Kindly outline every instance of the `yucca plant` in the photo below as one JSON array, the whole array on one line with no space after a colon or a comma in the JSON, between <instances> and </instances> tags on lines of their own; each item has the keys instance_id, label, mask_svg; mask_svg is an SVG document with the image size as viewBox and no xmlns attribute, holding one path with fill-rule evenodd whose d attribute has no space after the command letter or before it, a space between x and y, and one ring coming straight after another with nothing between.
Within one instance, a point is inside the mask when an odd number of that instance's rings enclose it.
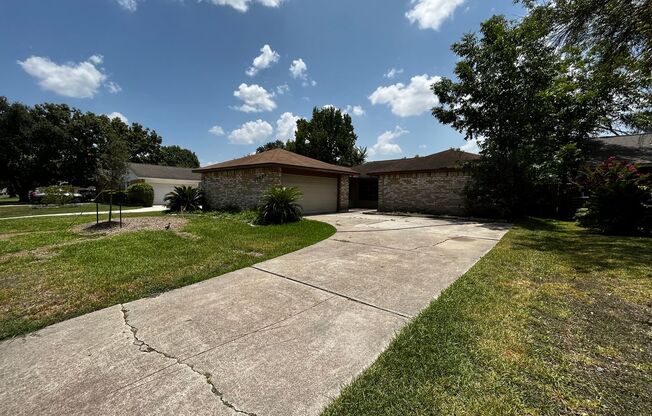
<instances>
[{"instance_id":1,"label":"yucca plant","mask_svg":"<svg viewBox=\"0 0 652 416\"><path fill-rule=\"evenodd\" d=\"M258 212L257 223L262 224L280 224L298 221L302 219L302 207L296 202L301 198L302 194L297 187L284 187L272 187L266 190L263 195L261 200L262 204Z\"/></svg>"},{"instance_id":2,"label":"yucca plant","mask_svg":"<svg viewBox=\"0 0 652 416\"><path fill-rule=\"evenodd\" d=\"M167 194L164 199L166 205L171 212L192 212L200 209L203 202L203 193L200 189L190 186L176 186L173 191Z\"/></svg>"}]
</instances>

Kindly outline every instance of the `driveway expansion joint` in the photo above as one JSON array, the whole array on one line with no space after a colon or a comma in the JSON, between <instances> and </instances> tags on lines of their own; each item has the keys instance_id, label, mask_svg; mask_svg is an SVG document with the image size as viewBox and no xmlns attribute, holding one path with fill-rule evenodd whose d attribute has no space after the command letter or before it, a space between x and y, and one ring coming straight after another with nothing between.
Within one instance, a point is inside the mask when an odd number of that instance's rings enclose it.
<instances>
[{"instance_id":1,"label":"driveway expansion joint","mask_svg":"<svg viewBox=\"0 0 652 416\"><path fill-rule=\"evenodd\" d=\"M413 316L373 304L329 289L305 282L298 279L286 276L281 274L266 270L256 266L250 266L251 268L278 277L325 292L350 301L375 309L379 311L391 314L402 318L408 320L413 318Z\"/></svg>"},{"instance_id":2,"label":"driveway expansion joint","mask_svg":"<svg viewBox=\"0 0 652 416\"><path fill-rule=\"evenodd\" d=\"M193 372L203 377L206 382L210 387L212 393L220 400L222 404L235 412L249 416L258 416L254 413L244 411L237 408L231 403L224 398L224 394L218 390L215 384L213 383L211 374L202 372L198 370L192 365L179 358L159 350L151 346L137 336L138 329L134 325L129 322L128 318L129 310L122 304L120 304L121 311L124 323L131 331L133 339L133 345L137 346L140 352L147 353L156 353L170 360L174 360L176 364L184 366L188 368ZM120 387L119 391L130 385Z\"/></svg>"}]
</instances>

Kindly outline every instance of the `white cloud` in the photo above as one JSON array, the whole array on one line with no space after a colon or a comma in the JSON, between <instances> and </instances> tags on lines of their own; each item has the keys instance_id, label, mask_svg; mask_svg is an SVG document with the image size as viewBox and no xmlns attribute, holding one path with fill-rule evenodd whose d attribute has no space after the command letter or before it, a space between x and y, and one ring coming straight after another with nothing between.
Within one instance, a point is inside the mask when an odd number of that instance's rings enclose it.
<instances>
[{"instance_id":1,"label":"white cloud","mask_svg":"<svg viewBox=\"0 0 652 416\"><path fill-rule=\"evenodd\" d=\"M363 116L366 114L365 110L361 107L363 106L355 105L356 106L347 105L347 106L344 112L351 114L358 117Z\"/></svg>"},{"instance_id":2,"label":"white cloud","mask_svg":"<svg viewBox=\"0 0 652 416\"><path fill-rule=\"evenodd\" d=\"M241 106L236 108L237 110L249 113L254 112L270 111L274 110L277 106L273 99L273 95L264 88L255 84L249 85L242 83L234 93L234 96L243 101L245 103Z\"/></svg>"},{"instance_id":3,"label":"white cloud","mask_svg":"<svg viewBox=\"0 0 652 416\"><path fill-rule=\"evenodd\" d=\"M300 57L299 59L293 60L291 65L289 69L293 78L301 80L304 87L311 86L316 86L317 82L308 76L308 71L307 64Z\"/></svg>"},{"instance_id":4,"label":"white cloud","mask_svg":"<svg viewBox=\"0 0 652 416\"><path fill-rule=\"evenodd\" d=\"M287 84L283 84L276 87L276 90L277 94L282 95L283 95L290 92L290 88Z\"/></svg>"},{"instance_id":5,"label":"white cloud","mask_svg":"<svg viewBox=\"0 0 652 416\"><path fill-rule=\"evenodd\" d=\"M246 12L249 8L253 0L206 0L215 5L224 6L229 6L240 12ZM279 7L284 0L256 0L256 2L264 6L274 8Z\"/></svg>"},{"instance_id":6,"label":"white cloud","mask_svg":"<svg viewBox=\"0 0 652 416\"><path fill-rule=\"evenodd\" d=\"M451 17L455 9L467 0L412 0L413 7L406 13L406 17L413 23L417 22L420 29L429 29L438 30L442 24L447 18Z\"/></svg>"},{"instance_id":7,"label":"white cloud","mask_svg":"<svg viewBox=\"0 0 652 416\"><path fill-rule=\"evenodd\" d=\"M392 79L397 75L401 74L405 71L401 68L402 69L391 68L388 72L384 74L384 77L390 79Z\"/></svg>"},{"instance_id":8,"label":"white cloud","mask_svg":"<svg viewBox=\"0 0 652 416\"><path fill-rule=\"evenodd\" d=\"M122 89L120 85L112 81L111 81L106 84L106 87L110 94L116 94L122 91Z\"/></svg>"},{"instance_id":9,"label":"white cloud","mask_svg":"<svg viewBox=\"0 0 652 416\"><path fill-rule=\"evenodd\" d=\"M299 58L300 59L293 60L290 69L289 69L294 79L306 79L307 77L307 66L303 59Z\"/></svg>"},{"instance_id":10,"label":"white cloud","mask_svg":"<svg viewBox=\"0 0 652 416\"><path fill-rule=\"evenodd\" d=\"M88 60L89 61L95 65L99 65L99 64L103 63L103 55L95 54L96 55L92 55Z\"/></svg>"},{"instance_id":11,"label":"white cloud","mask_svg":"<svg viewBox=\"0 0 652 416\"><path fill-rule=\"evenodd\" d=\"M420 149L427 149L428 146L424 144L422 144L417 147Z\"/></svg>"},{"instance_id":12,"label":"white cloud","mask_svg":"<svg viewBox=\"0 0 652 416\"><path fill-rule=\"evenodd\" d=\"M58 64L45 57L32 56L23 61L17 62L28 74L37 79L39 84L43 89L51 91L64 96L76 98L92 98L98 91L101 85L106 81L107 77L102 68L97 67L102 61L101 55L93 55L88 60L78 63L74 63Z\"/></svg>"},{"instance_id":13,"label":"white cloud","mask_svg":"<svg viewBox=\"0 0 652 416\"><path fill-rule=\"evenodd\" d=\"M252 65L246 72L247 75L252 77L256 75L259 71L265 69L269 67L280 59L280 55L275 51L266 43L260 50L261 54L254 59Z\"/></svg>"},{"instance_id":14,"label":"white cloud","mask_svg":"<svg viewBox=\"0 0 652 416\"><path fill-rule=\"evenodd\" d=\"M116 0L119 6L126 10L131 12L135 12L137 10L138 4L138 0Z\"/></svg>"},{"instance_id":15,"label":"white cloud","mask_svg":"<svg viewBox=\"0 0 652 416\"><path fill-rule=\"evenodd\" d=\"M464 145L460 147L460 150L471 153L479 154L480 152L479 141L475 140L468 140Z\"/></svg>"},{"instance_id":16,"label":"white cloud","mask_svg":"<svg viewBox=\"0 0 652 416\"><path fill-rule=\"evenodd\" d=\"M129 123L127 117L122 114L123 113L117 112L113 112L109 114L107 114L107 117L110 119L119 118L123 123L127 124Z\"/></svg>"},{"instance_id":17,"label":"white cloud","mask_svg":"<svg viewBox=\"0 0 652 416\"><path fill-rule=\"evenodd\" d=\"M391 109L392 113L400 117L417 116L437 105L438 101L431 89L431 85L442 78L436 76L430 77L426 74L412 77L409 86L399 83L388 86L378 88L368 97L373 105L382 104L387 104Z\"/></svg>"},{"instance_id":18,"label":"white cloud","mask_svg":"<svg viewBox=\"0 0 652 416\"><path fill-rule=\"evenodd\" d=\"M246 145L257 143L269 138L273 133L273 129L272 125L265 121L258 119L259 120L246 122L239 128L232 131L228 136L230 143Z\"/></svg>"},{"instance_id":19,"label":"white cloud","mask_svg":"<svg viewBox=\"0 0 652 416\"><path fill-rule=\"evenodd\" d=\"M398 144L394 143L394 140L410 132L404 129L397 125L393 130L386 131L379 136L378 136L376 144L373 145L369 151L371 156L377 155L398 154L402 153L402 149Z\"/></svg>"},{"instance_id":20,"label":"white cloud","mask_svg":"<svg viewBox=\"0 0 652 416\"><path fill-rule=\"evenodd\" d=\"M207 131L211 134L217 136L221 136L225 134L225 133L222 127L218 125L214 125Z\"/></svg>"},{"instance_id":21,"label":"white cloud","mask_svg":"<svg viewBox=\"0 0 652 416\"><path fill-rule=\"evenodd\" d=\"M297 129L297 121L301 118L289 112L284 112L277 121L276 135L277 139L281 140L286 142L295 138L295 133Z\"/></svg>"}]
</instances>

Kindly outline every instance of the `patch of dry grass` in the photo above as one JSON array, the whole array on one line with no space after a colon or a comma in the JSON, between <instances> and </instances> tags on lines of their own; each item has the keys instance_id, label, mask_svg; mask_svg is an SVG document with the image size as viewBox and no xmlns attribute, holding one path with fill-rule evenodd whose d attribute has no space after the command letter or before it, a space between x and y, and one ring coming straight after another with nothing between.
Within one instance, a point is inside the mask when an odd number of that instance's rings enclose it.
<instances>
[{"instance_id":1,"label":"patch of dry grass","mask_svg":"<svg viewBox=\"0 0 652 416\"><path fill-rule=\"evenodd\" d=\"M6 220L0 224L8 226L0 232L13 235L0 241L0 338L16 336L74 316L112 305L137 299L196 282L253 264L315 243L333 234L335 229L329 225L313 221L307 221L279 226L252 227L237 216L194 215L183 218L163 216L127 218L122 229L115 227L92 227L89 233L88 225L71 225L70 220L48 218L23 220Z\"/></svg>"}]
</instances>

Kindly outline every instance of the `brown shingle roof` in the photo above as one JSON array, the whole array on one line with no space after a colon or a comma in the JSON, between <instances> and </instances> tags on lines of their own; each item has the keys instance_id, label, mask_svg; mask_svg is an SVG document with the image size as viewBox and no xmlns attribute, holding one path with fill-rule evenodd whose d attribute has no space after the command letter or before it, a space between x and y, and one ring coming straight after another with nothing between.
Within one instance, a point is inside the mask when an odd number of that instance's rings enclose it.
<instances>
[{"instance_id":1,"label":"brown shingle roof","mask_svg":"<svg viewBox=\"0 0 652 416\"><path fill-rule=\"evenodd\" d=\"M128 163L128 168L137 176L141 178L158 178L165 179L188 180L194 180L201 181L201 175L197 173L194 173L192 169L175 167L135 163Z\"/></svg>"},{"instance_id":2,"label":"brown shingle roof","mask_svg":"<svg viewBox=\"0 0 652 416\"><path fill-rule=\"evenodd\" d=\"M600 163L612 156L634 163L640 166L647 166L652 165L652 133L647 133L643 134L639 134L623 136L601 137L594 139L596 146L589 150L589 161L596 163Z\"/></svg>"},{"instance_id":3,"label":"brown shingle roof","mask_svg":"<svg viewBox=\"0 0 652 416\"><path fill-rule=\"evenodd\" d=\"M370 162L354 167L354 170L363 175L373 175L390 173L409 172L423 172L447 169L460 169L465 162L479 159L479 155L458 150L451 149L427 156L421 157Z\"/></svg>"},{"instance_id":4,"label":"brown shingle roof","mask_svg":"<svg viewBox=\"0 0 652 416\"><path fill-rule=\"evenodd\" d=\"M289 167L312 171L346 174L354 175L356 172L350 168L327 163L301 155L288 151L280 149L275 149L264 152L200 168L193 171L196 172L207 172L223 170L229 170L270 166Z\"/></svg>"}]
</instances>

